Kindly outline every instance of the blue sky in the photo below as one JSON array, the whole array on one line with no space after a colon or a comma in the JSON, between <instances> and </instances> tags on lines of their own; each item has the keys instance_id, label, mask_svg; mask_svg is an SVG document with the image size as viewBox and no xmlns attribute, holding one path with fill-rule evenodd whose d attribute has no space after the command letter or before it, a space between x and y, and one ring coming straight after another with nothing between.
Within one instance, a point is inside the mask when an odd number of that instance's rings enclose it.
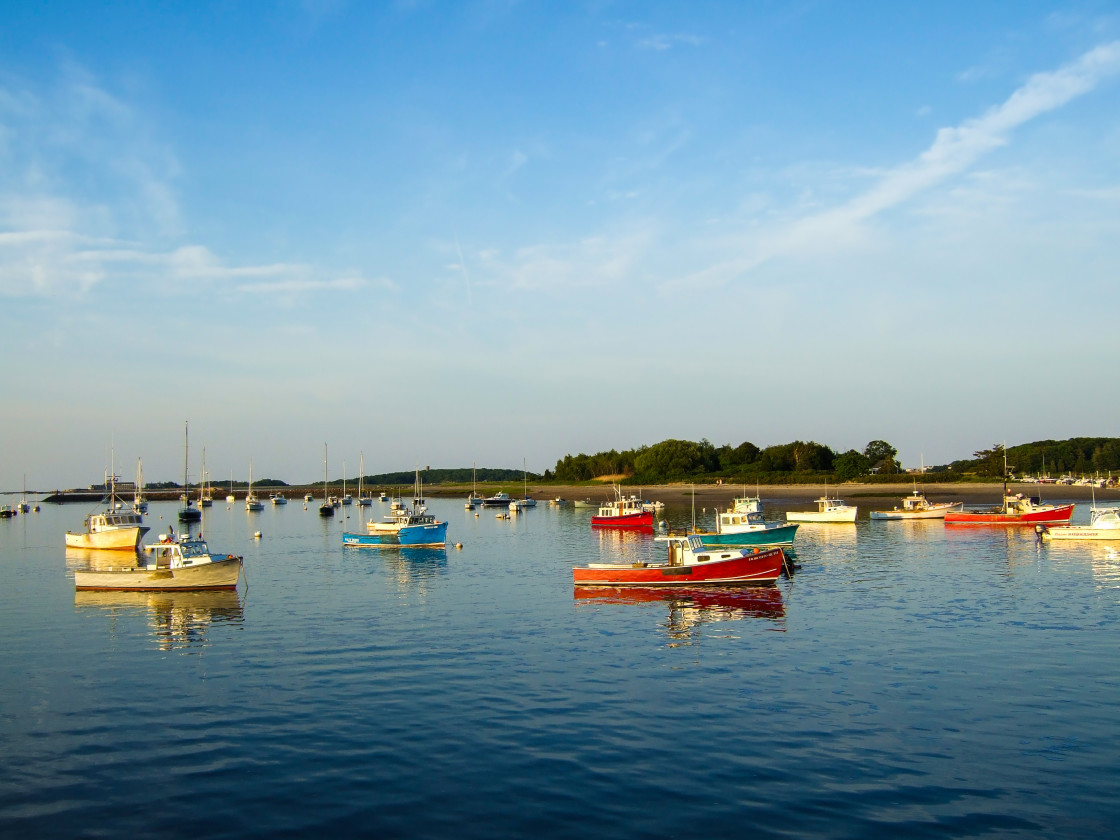
<instances>
[{"instance_id":1,"label":"blue sky","mask_svg":"<svg viewBox=\"0 0 1120 840\"><path fill-rule=\"evenodd\" d=\"M1120 268L1120 11L1112 2L1005 3L309 2L291 2L7 4L0 17L0 488L78 486L101 477L113 449L124 473L142 456L149 480L181 479L183 420L191 420L192 476L204 445L211 473L302 480L322 475L322 442L330 443L332 475L356 474L360 451L369 473L423 466L551 467L563 454L647 445L669 437L763 446L810 438L842 451L881 437L895 444L905 465L944 463L995 443L1116 433L1120 394L1114 380L1116 278Z\"/></svg>"}]
</instances>

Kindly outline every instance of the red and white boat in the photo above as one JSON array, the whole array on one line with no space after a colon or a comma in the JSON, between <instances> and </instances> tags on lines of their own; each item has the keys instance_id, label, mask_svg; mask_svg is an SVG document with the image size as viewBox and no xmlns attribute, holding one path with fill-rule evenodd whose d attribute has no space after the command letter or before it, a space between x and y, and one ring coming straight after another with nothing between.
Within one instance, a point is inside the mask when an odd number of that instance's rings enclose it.
<instances>
[{"instance_id":1,"label":"red and white boat","mask_svg":"<svg viewBox=\"0 0 1120 840\"><path fill-rule=\"evenodd\" d=\"M619 491L616 499L600 506L597 514L592 516L591 523L593 528L653 529L653 516L652 511L644 508L640 500L634 497L624 498Z\"/></svg>"},{"instance_id":2,"label":"red and white boat","mask_svg":"<svg viewBox=\"0 0 1120 840\"><path fill-rule=\"evenodd\" d=\"M965 510L945 513L945 523L949 525L1013 525L1060 524L1068 523L1074 510L1074 504L1059 505L1043 504L1038 497L1025 497L1021 494L1010 494L1005 492L1002 506L983 511Z\"/></svg>"},{"instance_id":3,"label":"red and white boat","mask_svg":"<svg viewBox=\"0 0 1120 840\"><path fill-rule=\"evenodd\" d=\"M777 547L765 549L715 548L705 547L697 534L668 538L668 561L661 563L636 562L628 563L591 563L586 567L573 568L573 583L578 586L637 586L642 587L753 584L773 584L779 578L786 560L782 549Z\"/></svg>"}]
</instances>

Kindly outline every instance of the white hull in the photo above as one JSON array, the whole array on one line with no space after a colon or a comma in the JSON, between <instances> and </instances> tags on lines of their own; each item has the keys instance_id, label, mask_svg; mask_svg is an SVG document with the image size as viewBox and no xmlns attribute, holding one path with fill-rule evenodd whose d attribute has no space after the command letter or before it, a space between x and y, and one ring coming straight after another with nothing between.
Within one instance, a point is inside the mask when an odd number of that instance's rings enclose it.
<instances>
[{"instance_id":1,"label":"white hull","mask_svg":"<svg viewBox=\"0 0 1120 840\"><path fill-rule=\"evenodd\" d=\"M182 590L231 589L236 587L239 577L242 563L239 557L187 567L170 569L165 568L150 570L143 568L130 567L118 569L90 571L75 571L75 587L79 590Z\"/></svg>"},{"instance_id":2,"label":"white hull","mask_svg":"<svg viewBox=\"0 0 1120 840\"><path fill-rule=\"evenodd\" d=\"M129 551L135 552L144 534L151 530L146 526L136 526L112 530L80 534L67 531L65 535L65 545L69 548L95 549L104 550Z\"/></svg>"},{"instance_id":3,"label":"white hull","mask_svg":"<svg viewBox=\"0 0 1120 840\"><path fill-rule=\"evenodd\" d=\"M1120 540L1120 528L1097 528L1086 526L1059 526L1043 531L1042 536L1044 540Z\"/></svg>"},{"instance_id":4,"label":"white hull","mask_svg":"<svg viewBox=\"0 0 1120 840\"><path fill-rule=\"evenodd\" d=\"M792 522L842 523L855 523L858 507L850 507L845 509L822 512L812 511L787 511L786 516L787 521Z\"/></svg>"},{"instance_id":5,"label":"white hull","mask_svg":"<svg viewBox=\"0 0 1120 840\"><path fill-rule=\"evenodd\" d=\"M963 502L956 503L937 503L924 510L905 510L899 509L888 511L871 511L868 517L873 520L908 520L943 519L948 512L956 512L963 509Z\"/></svg>"}]
</instances>

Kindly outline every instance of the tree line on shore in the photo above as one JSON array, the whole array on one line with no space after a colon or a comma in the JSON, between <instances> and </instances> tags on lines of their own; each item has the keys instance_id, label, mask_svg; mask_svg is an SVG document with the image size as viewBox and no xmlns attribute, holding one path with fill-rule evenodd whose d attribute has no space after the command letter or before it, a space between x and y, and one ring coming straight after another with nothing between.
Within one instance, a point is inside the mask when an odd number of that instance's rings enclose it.
<instances>
[{"instance_id":1,"label":"tree line on shore","mask_svg":"<svg viewBox=\"0 0 1120 840\"><path fill-rule=\"evenodd\" d=\"M896 448L885 440L872 440L860 451L839 452L814 441L796 441L761 448L749 442L716 447L705 439L698 442L670 439L636 449L564 456L542 474L528 473L529 481L574 484L607 478L629 484L653 484L688 481L700 483L785 484L858 481L887 483L909 481L911 476L898 461ZM1111 471L1120 472L1120 438L1093 437L1038 441L1006 447L1007 470L1014 476L1105 475ZM973 457L925 467L925 473L938 482L1002 479L1004 472L1004 445L1000 444L973 453ZM509 483L523 479L522 470L494 468L424 468L421 472L425 484ZM400 471L363 476L363 482L370 488L412 486L415 471ZM263 489L291 486L282 480L265 478L253 483ZM151 490L180 488L176 482L149 483ZM329 481L331 488L342 486L341 478ZM235 481L235 486L243 489L247 482ZM357 477L346 479L356 488Z\"/></svg>"},{"instance_id":2,"label":"tree line on shore","mask_svg":"<svg viewBox=\"0 0 1120 840\"><path fill-rule=\"evenodd\" d=\"M563 483L575 483L614 476L625 482L651 484L681 481L740 483L807 483L859 481L889 482L910 480L897 459L897 449L885 440L871 440L862 451L837 452L826 445L811 441L796 441L761 448L750 442L716 447L705 439L698 442L672 439L634 449L564 456L542 478ZM1120 438L1073 438L1062 441L1047 440L1007 447L1007 470L1018 475L1065 474L1089 475L1120 470ZM1000 444L974 453L972 458L926 467L925 472L938 481L990 480L1004 476L1004 446Z\"/></svg>"}]
</instances>

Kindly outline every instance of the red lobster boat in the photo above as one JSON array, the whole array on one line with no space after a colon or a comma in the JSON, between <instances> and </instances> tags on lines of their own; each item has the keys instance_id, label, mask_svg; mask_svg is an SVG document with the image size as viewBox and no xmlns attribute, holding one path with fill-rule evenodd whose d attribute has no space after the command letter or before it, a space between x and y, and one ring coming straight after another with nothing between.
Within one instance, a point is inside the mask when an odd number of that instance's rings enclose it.
<instances>
[{"instance_id":1,"label":"red lobster boat","mask_svg":"<svg viewBox=\"0 0 1120 840\"><path fill-rule=\"evenodd\" d=\"M578 586L636 586L643 587L748 584L773 584L779 578L786 560L782 549L777 547L766 549L715 548L705 547L697 535L668 538L668 557L665 563L647 563L643 562L619 564L595 563L573 569L573 583Z\"/></svg>"},{"instance_id":2,"label":"red lobster boat","mask_svg":"<svg viewBox=\"0 0 1120 840\"><path fill-rule=\"evenodd\" d=\"M616 500L605 503L599 507L597 514L592 516L591 525L595 528L653 529L653 511L645 510L637 500L622 498L620 493Z\"/></svg>"},{"instance_id":3,"label":"red lobster boat","mask_svg":"<svg viewBox=\"0 0 1120 840\"><path fill-rule=\"evenodd\" d=\"M985 511L962 511L945 513L945 523L959 525L1022 525L1033 526L1037 524L1064 524L1069 522L1074 508L1073 504L1060 505L1042 504L1038 497L1025 497L1021 494L1005 494L1002 506Z\"/></svg>"}]
</instances>

